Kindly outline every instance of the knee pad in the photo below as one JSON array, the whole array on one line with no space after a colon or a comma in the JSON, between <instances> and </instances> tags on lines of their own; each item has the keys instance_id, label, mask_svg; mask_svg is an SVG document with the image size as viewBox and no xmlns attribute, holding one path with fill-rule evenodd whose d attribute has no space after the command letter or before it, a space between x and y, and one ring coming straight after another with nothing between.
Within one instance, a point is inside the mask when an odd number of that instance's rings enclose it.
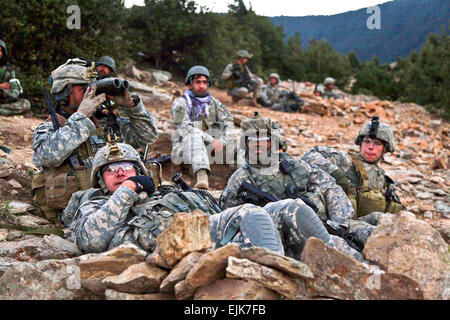
<instances>
[{"instance_id":1,"label":"knee pad","mask_svg":"<svg viewBox=\"0 0 450 320\"><path fill-rule=\"evenodd\" d=\"M263 247L279 253L284 255L284 251L279 234L274 225L272 220L268 214L262 211L256 211L244 215L240 223L240 229L243 236L248 241L254 246Z\"/></svg>"}]
</instances>

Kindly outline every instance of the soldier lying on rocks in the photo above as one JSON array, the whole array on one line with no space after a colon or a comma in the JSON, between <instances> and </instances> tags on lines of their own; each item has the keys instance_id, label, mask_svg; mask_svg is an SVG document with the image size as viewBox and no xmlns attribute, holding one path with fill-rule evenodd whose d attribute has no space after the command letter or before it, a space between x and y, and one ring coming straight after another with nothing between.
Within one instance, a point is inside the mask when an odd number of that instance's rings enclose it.
<instances>
[{"instance_id":1,"label":"soldier lying on rocks","mask_svg":"<svg viewBox=\"0 0 450 320\"><path fill-rule=\"evenodd\" d=\"M360 152L356 154L349 153L328 147L315 146L300 158L313 166L324 170L336 179L336 183L342 187L348 196L354 209L354 217L359 219L350 221L350 231L358 234L360 239L365 242L375 227L368 227L365 221L375 226L383 213L397 213L404 208L395 192L394 181L387 176L382 168L377 165L385 153L394 151L394 135L390 126L379 122L378 116L374 116L371 121L364 124L355 139L355 144L360 145Z\"/></svg>"},{"instance_id":2,"label":"soldier lying on rocks","mask_svg":"<svg viewBox=\"0 0 450 320\"><path fill-rule=\"evenodd\" d=\"M242 192L241 186L246 182L275 197L282 200L266 204L264 208L270 213L285 245L285 250L288 255L299 259L305 242L311 235L321 239L332 247L357 259L362 259L360 253L348 245L345 240L334 235L330 235L326 228L338 234L346 235L353 212L352 205L342 188L336 184L334 179L321 169L312 167L302 160L295 158L284 152L277 152L281 149L286 150L287 146L281 136L278 124L269 118L265 118L255 114L255 116L241 123L241 136L240 145L245 151L246 164L237 170L230 178L220 198L220 205L222 209L235 207L249 201L248 195ZM318 210L316 214L312 207Z\"/></svg>"},{"instance_id":3,"label":"soldier lying on rocks","mask_svg":"<svg viewBox=\"0 0 450 320\"><path fill-rule=\"evenodd\" d=\"M53 221L57 220L57 216L66 206L73 192L90 188L91 161L97 150L106 143L104 122L110 122L109 118L100 118L94 115L107 98L105 93L96 94L96 86L85 90L85 86L91 82L97 80L97 74L95 66L86 65L86 61L79 59L70 59L65 63L54 70L51 75L52 83L52 92L55 97L57 118L60 127L56 129L50 118L38 126L34 131L32 149L34 150L33 161L36 166L43 169L34 176L32 181L33 203L39 214L43 214L46 218ZM113 122L110 126L116 136L137 148L152 144L158 137L155 125L151 115L144 107L140 98L136 95L131 95L127 89L120 95L114 95L110 98L124 116L113 116Z\"/></svg>"},{"instance_id":4,"label":"soldier lying on rocks","mask_svg":"<svg viewBox=\"0 0 450 320\"><path fill-rule=\"evenodd\" d=\"M210 83L210 75L208 70L202 66L195 66L189 69L185 80L188 90L180 97L174 100L171 109L175 129L172 141L172 161L176 164L182 163L191 165L196 181L195 188L204 189L209 189L208 175L210 171L210 161L212 161L212 153L217 159L221 158L223 164L223 156L229 154L234 160L235 156L234 127L233 118L225 106L217 99L211 96L208 90Z\"/></svg>"},{"instance_id":5,"label":"soldier lying on rocks","mask_svg":"<svg viewBox=\"0 0 450 320\"><path fill-rule=\"evenodd\" d=\"M65 225L70 227L73 239L82 252L86 253L107 251L126 242L130 242L149 252L155 251L156 245L156 237L167 228L174 214L178 212L189 212L200 209L210 216L210 232L214 249L230 242L236 243L241 247L260 246L284 254L280 238L269 215L263 208L250 204L246 204L222 211L207 197L203 197L197 193L181 191L175 188L164 195L159 191L155 191L153 181L139 155L130 145L120 143L116 145L102 147L96 154L91 178L94 188L74 194L62 215L62 219Z\"/></svg>"}]
</instances>

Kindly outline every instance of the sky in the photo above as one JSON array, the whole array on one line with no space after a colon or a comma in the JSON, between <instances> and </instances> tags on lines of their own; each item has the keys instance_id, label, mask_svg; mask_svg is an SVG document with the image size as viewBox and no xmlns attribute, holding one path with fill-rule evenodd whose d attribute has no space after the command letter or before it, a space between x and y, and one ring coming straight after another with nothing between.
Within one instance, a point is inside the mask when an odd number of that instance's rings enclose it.
<instances>
[{"instance_id":1,"label":"sky","mask_svg":"<svg viewBox=\"0 0 450 320\"><path fill-rule=\"evenodd\" d=\"M347 0L343 1L337 0L314 0L310 1L300 0L243 0L248 8L251 3L252 8L258 15L267 16L278 16L282 15L289 16L327 15L331 15L373 6L383 3L388 2L387 0ZM232 0L194 0L198 5L207 7L214 12L228 12L228 5L235 2ZM125 0L125 6L130 7L134 5L144 5L144 0Z\"/></svg>"}]
</instances>

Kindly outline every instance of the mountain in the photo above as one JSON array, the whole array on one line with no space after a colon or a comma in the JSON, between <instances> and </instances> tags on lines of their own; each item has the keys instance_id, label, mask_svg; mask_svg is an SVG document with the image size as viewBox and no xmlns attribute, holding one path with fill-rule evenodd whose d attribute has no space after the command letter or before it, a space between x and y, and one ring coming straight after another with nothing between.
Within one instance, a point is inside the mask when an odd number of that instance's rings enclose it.
<instances>
[{"instance_id":1,"label":"mountain","mask_svg":"<svg viewBox=\"0 0 450 320\"><path fill-rule=\"evenodd\" d=\"M367 8L329 16L316 16L294 17L282 16L268 17L276 26L283 26L285 34L289 37L294 35L299 30L302 45L307 46L312 38L319 40L323 38L342 54L346 54L351 50L355 51L361 61L369 60L374 56L378 56L383 63L395 61L397 57L406 57L414 50L419 51L430 32L440 33L449 26L450 16L450 0L395 0L380 5L381 29L368 29L366 23L372 13L367 13Z\"/></svg>"}]
</instances>

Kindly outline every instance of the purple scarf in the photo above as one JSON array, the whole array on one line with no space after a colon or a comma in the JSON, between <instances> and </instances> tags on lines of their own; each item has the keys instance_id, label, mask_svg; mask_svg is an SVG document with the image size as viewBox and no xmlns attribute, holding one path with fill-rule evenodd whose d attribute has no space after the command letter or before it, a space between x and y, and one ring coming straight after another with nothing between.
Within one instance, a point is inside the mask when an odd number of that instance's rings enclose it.
<instances>
[{"instance_id":1,"label":"purple scarf","mask_svg":"<svg viewBox=\"0 0 450 320\"><path fill-rule=\"evenodd\" d=\"M207 118L209 114L209 104L211 100L211 97L208 91L206 97L196 97L192 91L191 90L187 90L184 94L185 98L186 98L188 107L187 106L187 111L190 118L190 119L195 120L199 120L200 115L204 115L204 118ZM195 119L193 116L195 113Z\"/></svg>"}]
</instances>

